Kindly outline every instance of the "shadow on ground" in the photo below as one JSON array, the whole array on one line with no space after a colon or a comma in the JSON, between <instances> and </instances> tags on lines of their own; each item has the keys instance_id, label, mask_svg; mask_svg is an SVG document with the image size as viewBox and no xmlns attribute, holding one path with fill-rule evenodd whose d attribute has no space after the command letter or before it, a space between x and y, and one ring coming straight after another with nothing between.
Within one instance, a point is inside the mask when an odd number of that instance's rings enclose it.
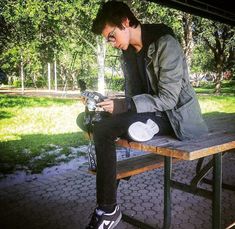
<instances>
[{"instance_id":1,"label":"shadow on ground","mask_svg":"<svg viewBox=\"0 0 235 229\"><path fill-rule=\"evenodd\" d=\"M0 142L0 173L10 173L14 171L16 166L24 166L28 167L33 158L41 155L46 153L47 151L51 151L56 149L61 148L61 154L69 155L68 147L76 147L81 145L86 144L87 141L84 136L83 132L75 132L73 133L57 134L47 135L41 134L23 135L17 136L19 140L11 140L3 142ZM46 157L44 161L38 161L41 163L37 165L37 168L29 168L35 172L40 172L43 168L54 165L54 160L56 155L51 153Z\"/></svg>"}]
</instances>

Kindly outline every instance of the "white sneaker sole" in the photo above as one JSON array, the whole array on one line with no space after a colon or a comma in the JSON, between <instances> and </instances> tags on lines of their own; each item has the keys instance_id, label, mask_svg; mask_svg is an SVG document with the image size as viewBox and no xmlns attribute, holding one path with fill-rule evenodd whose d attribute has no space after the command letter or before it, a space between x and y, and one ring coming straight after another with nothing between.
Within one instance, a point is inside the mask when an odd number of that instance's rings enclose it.
<instances>
[{"instance_id":1,"label":"white sneaker sole","mask_svg":"<svg viewBox=\"0 0 235 229\"><path fill-rule=\"evenodd\" d=\"M153 136L159 132L159 128L157 124L150 119L148 119L146 123L140 122L139 121L132 124L128 129L128 133L131 138L135 141L142 142L150 140L154 137Z\"/></svg>"}]
</instances>

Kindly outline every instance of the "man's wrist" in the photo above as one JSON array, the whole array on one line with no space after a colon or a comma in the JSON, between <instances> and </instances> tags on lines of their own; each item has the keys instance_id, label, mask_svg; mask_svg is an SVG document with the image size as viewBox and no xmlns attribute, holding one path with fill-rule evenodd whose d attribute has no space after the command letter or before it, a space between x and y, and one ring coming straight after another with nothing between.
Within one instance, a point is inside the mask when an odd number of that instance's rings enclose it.
<instances>
[{"instance_id":1,"label":"man's wrist","mask_svg":"<svg viewBox=\"0 0 235 229\"><path fill-rule=\"evenodd\" d=\"M128 97L126 99L127 106L127 110L130 112L136 112L137 111L136 108L135 104L132 98Z\"/></svg>"}]
</instances>

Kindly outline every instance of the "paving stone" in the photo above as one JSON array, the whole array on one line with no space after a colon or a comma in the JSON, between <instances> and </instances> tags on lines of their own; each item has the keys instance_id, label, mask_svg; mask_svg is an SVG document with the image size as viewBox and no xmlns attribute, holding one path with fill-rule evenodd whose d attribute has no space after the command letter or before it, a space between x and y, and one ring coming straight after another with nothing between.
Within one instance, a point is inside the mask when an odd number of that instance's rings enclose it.
<instances>
[{"instance_id":1,"label":"paving stone","mask_svg":"<svg viewBox=\"0 0 235 229\"><path fill-rule=\"evenodd\" d=\"M128 195L130 196L124 196L120 197L121 199L125 201L132 200L133 198L133 196Z\"/></svg>"},{"instance_id":2,"label":"paving stone","mask_svg":"<svg viewBox=\"0 0 235 229\"><path fill-rule=\"evenodd\" d=\"M143 207L138 205L135 205L132 209L138 212L145 212L146 208Z\"/></svg>"},{"instance_id":3,"label":"paving stone","mask_svg":"<svg viewBox=\"0 0 235 229\"><path fill-rule=\"evenodd\" d=\"M137 213L135 210L127 209L124 211L123 211L125 214L132 217L136 215Z\"/></svg>"},{"instance_id":4,"label":"paving stone","mask_svg":"<svg viewBox=\"0 0 235 229\"><path fill-rule=\"evenodd\" d=\"M149 202L143 202L145 203L141 203L141 206L147 209L151 209L154 205L153 203Z\"/></svg>"},{"instance_id":5,"label":"paving stone","mask_svg":"<svg viewBox=\"0 0 235 229\"><path fill-rule=\"evenodd\" d=\"M85 168L79 168L78 170L70 171L64 174L29 182L25 182L4 188L0 188L0 228L7 229L76 229L83 229L89 220L89 216L93 211L96 206L95 176L87 173ZM128 181L121 181L118 190L118 201L123 212L153 226L162 227L163 219L163 169L157 169L133 177ZM172 190L172 224L171 229L206 229L211 228L211 201L204 198L195 196L178 190ZM222 228L226 228L230 224L235 221L235 197L234 192L223 190L222 197ZM182 162L173 166L173 177L182 182L189 183L194 174L196 162ZM224 180L231 184L235 184L235 165L234 167L235 156L224 157L223 174ZM117 229L137 229L137 228L123 221L117 227ZM210 189L209 185L201 184L200 186Z\"/></svg>"}]
</instances>

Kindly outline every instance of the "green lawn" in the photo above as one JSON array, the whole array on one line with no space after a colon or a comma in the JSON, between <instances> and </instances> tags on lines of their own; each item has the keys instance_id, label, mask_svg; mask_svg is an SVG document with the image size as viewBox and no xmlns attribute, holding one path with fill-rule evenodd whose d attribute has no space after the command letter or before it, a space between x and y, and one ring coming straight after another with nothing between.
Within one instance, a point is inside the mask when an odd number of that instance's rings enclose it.
<instances>
[{"instance_id":1,"label":"green lawn","mask_svg":"<svg viewBox=\"0 0 235 229\"><path fill-rule=\"evenodd\" d=\"M226 95L217 96L213 95L202 95L198 94L199 101L203 115L215 115L218 113L235 113L235 96L233 95L226 96Z\"/></svg>"},{"instance_id":2,"label":"green lawn","mask_svg":"<svg viewBox=\"0 0 235 229\"><path fill-rule=\"evenodd\" d=\"M221 91L221 95L217 95L213 94L214 88L215 87L213 83L207 83L202 84L202 86L198 88L195 88L196 93L197 93L202 111L204 115L215 115L218 113L235 113L235 81L230 80L232 81L222 81Z\"/></svg>"},{"instance_id":3,"label":"green lawn","mask_svg":"<svg viewBox=\"0 0 235 229\"><path fill-rule=\"evenodd\" d=\"M214 92L215 87L214 83L210 82L203 82L200 87L196 88L195 87L195 91L198 93L196 94L211 94L211 96ZM227 94L235 95L235 80L230 80L232 81L222 81L221 91L221 95L222 94L229 95Z\"/></svg>"},{"instance_id":4,"label":"green lawn","mask_svg":"<svg viewBox=\"0 0 235 229\"><path fill-rule=\"evenodd\" d=\"M36 97L28 97L16 96L0 95L0 173L6 173L14 171L19 165L27 167L33 172L40 172L43 168L56 164L55 159L57 155L47 153L48 151L58 149L60 155L70 155L71 152L69 147L75 147L88 143L83 134L76 124L76 118L78 114L84 110L84 106L79 100L71 99L40 98ZM225 95L216 96L212 94L204 95L209 90L210 86L206 86L202 88L197 88L197 91L204 91L204 94L198 93L198 96L202 111L204 115L215 115L218 113L235 113L235 97L233 91L233 87L225 85L229 94ZM42 160L37 160L37 163L31 163L41 155Z\"/></svg>"},{"instance_id":5,"label":"green lawn","mask_svg":"<svg viewBox=\"0 0 235 229\"><path fill-rule=\"evenodd\" d=\"M18 164L28 166L30 161L35 157L41 155L47 151L60 147L63 154L69 154L68 146L73 146L75 147L86 143L87 142L82 132L76 125L76 118L78 114L84 110L84 106L77 100L65 99L39 98L33 98L17 96L12 96L0 95L0 172L5 172L12 171L17 163ZM40 161L40 165L33 165L30 169L36 172L46 166L53 164L54 155L48 155L44 158L44 162Z\"/></svg>"}]
</instances>

